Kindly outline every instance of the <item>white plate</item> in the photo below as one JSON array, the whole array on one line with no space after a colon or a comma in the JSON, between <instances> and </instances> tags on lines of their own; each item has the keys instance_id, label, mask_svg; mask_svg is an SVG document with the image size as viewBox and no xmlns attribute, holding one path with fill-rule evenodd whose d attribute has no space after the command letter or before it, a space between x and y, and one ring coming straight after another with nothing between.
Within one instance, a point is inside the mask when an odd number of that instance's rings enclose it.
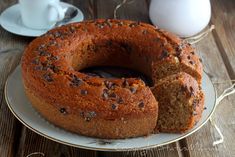
<instances>
[{"instance_id":1,"label":"white plate","mask_svg":"<svg viewBox=\"0 0 235 157\"><path fill-rule=\"evenodd\" d=\"M70 132L55 126L47 121L38 114L34 109L26 97L22 83L21 72L21 68L17 67L15 71L10 75L6 83L5 88L5 95L8 106L17 119L23 123L27 127L37 133L45 137L58 142L61 143L72 146L82 148L94 150L112 151L136 150L150 148L165 145L177 141L188 136L193 133L199 129L208 121L215 109L216 92L211 81L205 72L203 74L202 88L205 93L205 106L207 109L203 112L201 120L197 124L194 128L187 132L182 134L175 134L163 133L155 134L145 137L131 138L127 139L113 140L101 139L89 137L84 136L76 134Z\"/></svg>"},{"instance_id":2,"label":"white plate","mask_svg":"<svg viewBox=\"0 0 235 157\"><path fill-rule=\"evenodd\" d=\"M16 4L8 8L3 12L2 13L0 17L0 23L3 28L8 31L14 34L31 37L36 37L41 35L47 32L49 30L45 29L32 29L25 26L22 23L20 15L20 5L18 4ZM82 21L84 18L83 14L81 11L81 10L70 4L62 2L60 2L62 7L66 8L69 7L74 7L78 10L78 14L70 21L67 23L77 22Z\"/></svg>"}]
</instances>

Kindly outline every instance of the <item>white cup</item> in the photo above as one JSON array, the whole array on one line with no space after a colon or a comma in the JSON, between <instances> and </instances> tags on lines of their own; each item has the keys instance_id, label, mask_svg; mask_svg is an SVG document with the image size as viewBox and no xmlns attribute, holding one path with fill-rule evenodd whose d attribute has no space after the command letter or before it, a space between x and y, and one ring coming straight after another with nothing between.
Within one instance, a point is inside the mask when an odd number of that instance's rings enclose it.
<instances>
[{"instance_id":1,"label":"white cup","mask_svg":"<svg viewBox=\"0 0 235 157\"><path fill-rule=\"evenodd\" d=\"M58 21L59 21L63 19L65 14L66 8L62 8L60 5L60 0L19 0L21 16L22 21L25 26L30 28L37 29L46 29L50 28Z\"/></svg>"}]
</instances>

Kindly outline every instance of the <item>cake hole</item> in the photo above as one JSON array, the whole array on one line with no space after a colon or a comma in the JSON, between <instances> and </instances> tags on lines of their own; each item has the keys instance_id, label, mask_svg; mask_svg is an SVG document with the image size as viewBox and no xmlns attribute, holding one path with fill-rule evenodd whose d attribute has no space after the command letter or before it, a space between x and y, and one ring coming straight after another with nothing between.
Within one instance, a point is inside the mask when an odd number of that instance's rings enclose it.
<instances>
[{"instance_id":1,"label":"cake hole","mask_svg":"<svg viewBox=\"0 0 235 157\"><path fill-rule=\"evenodd\" d=\"M144 81L147 86L151 87L153 86L153 82L151 78L142 73L135 70L134 70L127 68L111 66L98 66L94 67L91 67L80 70L80 72L87 74L90 76L92 75L94 76L98 76L102 78L139 78Z\"/></svg>"}]
</instances>

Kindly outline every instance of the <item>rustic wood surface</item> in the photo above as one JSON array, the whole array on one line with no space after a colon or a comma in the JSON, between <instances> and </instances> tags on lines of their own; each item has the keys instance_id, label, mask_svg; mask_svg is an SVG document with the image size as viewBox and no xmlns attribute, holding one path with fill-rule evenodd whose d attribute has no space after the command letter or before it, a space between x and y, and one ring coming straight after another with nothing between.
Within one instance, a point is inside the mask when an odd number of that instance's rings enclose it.
<instances>
[{"instance_id":1,"label":"rustic wood surface","mask_svg":"<svg viewBox=\"0 0 235 157\"><path fill-rule=\"evenodd\" d=\"M235 156L235 144L234 140L235 132L235 97L231 96L223 100L218 107L213 117L224 135L224 143L214 147L211 143L218 138L218 134L209 122L201 129L192 135L178 142L158 148L138 151L118 152L101 152L81 149L63 145L47 139L31 131L21 124L10 112L4 99L4 85L7 77L19 63L21 55L25 45L34 39L33 38L17 36L10 33L0 27L0 115L0 157L25 157L29 154L35 152L40 152L44 153L46 157L74 157L85 156L89 157L106 156L133 156L142 157L146 156L181 157L196 157L200 156L205 157L229 157ZM211 0L212 6L212 18L211 23L215 24L216 28L213 32L199 43L195 45L203 61L205 70L214 82L226 80L235 79L235 0ZM66 0L66 2L73 4L81 9L85 15L85 19L106 18L112 18L114 8L122 0ZM123 19L128 19L141 21L149 23L148 10L149 0L136 0L131 3L126 5L118 10L118 18ZM0 12L18 2L15 0L0 0ZM228 81L222 84L215 84L219 94L226 88L230 86L232 82ZM36 157L40 155L33 155Z\"/></svg>"}]
</instances>

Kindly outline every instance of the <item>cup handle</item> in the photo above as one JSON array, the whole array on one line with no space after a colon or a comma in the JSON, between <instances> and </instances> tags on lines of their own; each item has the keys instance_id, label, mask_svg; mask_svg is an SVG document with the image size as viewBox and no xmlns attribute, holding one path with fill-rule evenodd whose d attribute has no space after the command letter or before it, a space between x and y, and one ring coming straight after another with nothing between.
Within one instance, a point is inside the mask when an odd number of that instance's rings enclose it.
<instances>
[{"instance_id":1,"label":"cup handle","mask_svg":"<svg viewBox=\"0 0 235 157\"><path fill-rule=\"evenodd\" d=\"M63 9L59 4L55 3L51 3L52 4L49 4L48 19L49 23L53 23L59 21L63 19L65 15L65 10L67 9Z\"/></svg>"}]
</instances>

